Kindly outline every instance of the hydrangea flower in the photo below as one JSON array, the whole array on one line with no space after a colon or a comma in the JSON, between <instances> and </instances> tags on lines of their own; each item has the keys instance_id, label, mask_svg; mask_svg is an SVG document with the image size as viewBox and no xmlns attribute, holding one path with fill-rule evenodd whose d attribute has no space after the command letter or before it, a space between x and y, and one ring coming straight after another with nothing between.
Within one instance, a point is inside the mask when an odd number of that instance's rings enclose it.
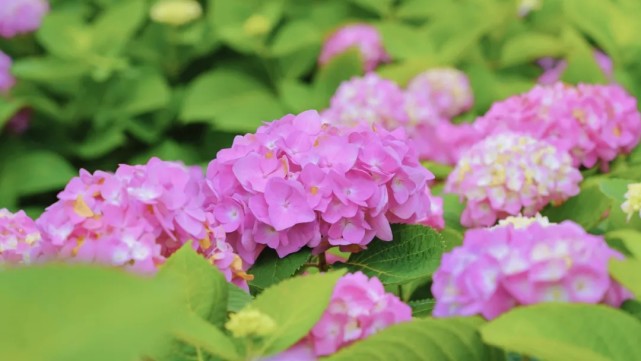
<instances>
[{"instance_id":1,"label":"hydrangea flower","mask_svg":"<svg viewBox=\"0 0 641 361\"><path fill-rule=\"evenodd\" d=\"M225 231L211 223L212 215L205 212L203 191L204 177L199 167L186 167L180 163L153 158L145 165L121 165L114 174L98 171L92 174L82 169L79 177L73 178L58 196L58 201L48 208L37 221L46 243L43 259L54 258L112 265L143 273L154 273L166 258L188 241L193 240L192 245L223 272L228 280L246 288L247 275L243 271L241 259L225 241Z\"/></svg>"},{"instance_id":2,"label":"hydrangea flower","mask_svg":"<svg viewBox=\"0 0 641 361\"><path fill-rule=\"evenodd\" d=\"M373 71L380 63L388 62L390 58L383 46L381 38L376 28L367 24L360 23L341 27L330 36L325 42L321 51L318 62L322 65L327 63L336 56L352 48L357 48L361 55L364 63L364 70L367 72Z\"/></svg>"},{"instance_id":3,"label":"hydrangea flower","mask_svg":"<svg viewBox=\"0 0 641 361\"><path fill-rule=\"evenodd\" d=\"M191 22L199 18L202 14L202 8L199 2L195 0L159 0L153 4L150 10L150 17L155 22L178 26Z\"/></svg>"},{"instance_id":4,"label":"hydrangea flower","mask_svg":"<svg viewBox=\"0 0 641 361\"><path fill-rule=\"evenodd\" d=\"M622 258L621 254L609 248L603 237L588 234L578 224L568 221L558 224L550 223L544 217L523 222L515 218L510 222L491 228L469 230L465 235L463 245L444 255L440 266L433 276L432 292L437 301L433 313L434 317L466 316L479 314L488 319L492 319L520 305L528 305L546 302L575 302L596 304L601 303L617 307L626 299L631 298L631 294L609 276L608 263L611 258Z\"/></svg>"},{"instance_id":5,"label":"hydrangea flower","mask_svg":"<svg viewBox=\"0 0 641 361\"><path fill-rule=\"evenodd\" d=\"M406 96L410 98L415 103L420 104L424 104L428 103L432 104L438 114L445 118L450 118L466 111L473 105L473 95L469 80L463 72L453 68L435 68L424 72L418 75L409 82L406 92Z\"/></svg>"},{"instance_id":6,"label":"hydrangea flower","mask_svg":"<svg viewBox=\"0 0 641 361\"><path fill-rule=\"evenodd\" d=\"M421 160L437 162L442 164L455 165L468 148L482 139L481 134L471 123L452 124L448 121L443 121L434 125L420 124L408 131L411 137L414 141L414 145L418 153Z\"/></svg>"},{"instance_id":7,"label":"hydrangea flower","mask_svg":"<svg viewBox=\"0 0 641 361\"><path fill-rule=\"evenodd\" d=\"M310 357L310 349L314 356L319 357L330 355L353 343L366 338L379 331L395 324L411 320L412 314L411 308L394 295L390 293L386 293L382 283L375 277L369 278L360 271L353 274L348 274L339 279L335 287L329 304L321 318L305 337L289 350L279 355L266 359L272 361L293 360L293 355L301 355L301 359L316 359Z\"/></svg>"},{"instance_id":8,"label":"hydrangea flower","mask_svg":"<svg viewBox=\"0 0 641 361\"><path fill-rule=\"evenodd\" d=\"M476 121L475 125L482 134L494 134L509 130L526 133L549 142L564 151L568 151L573 158L575 166L582 165L590 168L600 161L601 168L607 170L609 164L618 154L630 152L638 143L641 138L641 116L638 111L636 99L629 95L620 85L591 85L583 84L573 87L560 83L549 86L537 86L527 93L511 97L503 101L495 103L487 113Z\"/></svg>"},{"instance_id":9,"label":"hydrangea flower","mask_svg":"<svg viewBox=\"0 0 641 361\"><path fill-rule=\"evenodd\" d=\"M579 193L578 185L582 178L581 173L572 166L572 161L569 155L544 141L537 140L530 136L512 133L504 133L491 136L474 145L464 154L446 181L445 191L457 194L467 202L461 218L461 223L466 227L490 226L500 219L523 212L526 216L534 215L550 202L559 203Z\"/></svg>"},{"instance_id":10,"label":"hydrangea flower","mask_svg":"<svg viewBox=\"0 0 641 361\"><path fill-rule=\"evenodd\" d=\"M364 248L375 236L383 240L392 240L390 223L426 223L430 214L430 197L426 182L434 176L419 164L416 153L409 145L402 129L391 131L365 124L349 127L338 127L323 123L317 112L308 111L297 115L289 115L260 127L256 133L237 137L231 148L221 150L207 168L208 203L216 221L227 233L227 239L247 263L253 263L265 246L276 250L281 258L306 246L320 251L336 245L347 251Z\"/></svg>"},{"instance_id":11,"label":"hydrangea flower","mask_svg":"<svg viewBox=\"0 0 641 361\"><path fill-rule=\"evenodd\" d=\"M14 214L4 208L0 210L0 264L7 264L11 265L20 264L29 264L38 254L42 239L39 231L34 221L23 212L25 211L19 211Z\"/></svg>"},{"instance_id":12,"label":"hydrangea flower","mask_svg":"<svg viewBox=\"0 0 641 361\"><path fill-rule=\"evenodd\" d=\"M0 9L0 36L7 38L11 38L19 34L35 31L40 25L44 16L49 10L49 3L45 0L3 0Z\"/></svg>"},{"instance_id":13,"label":"hydrangea flower","mask_svg":"<svg viewBox=\"0 0 641 361\"><path fill-rule=\"evenodd\" d=\"M641 183L634 183L632 184L628 184L627 191L624 196L625 200L621 206L622 211L627 214L628 222L634 213L639 213L641 217Z\"/></svg>"},{"instance_id":14,"label":"hydrangea flower","mask_svg":"<svg viewBox=\"0 0 641 361\"><path fill-rule=\"evenodd\" d=\"M333 124L353 126L362 122L380 125L391 130L404 125L409 121L404 108L405 99L402 91L395 82L381 78L376 73L369 73L362 77L355 77L341 84L330 100L330 107L322 113L322 118Z\"/></svg>"},{"instance_id":15,"label":"hydrangea flower","mask_svg":"<svg viewBox=\"0 0 641 361\"><path fill-rule=\"evenodd\" d=\"M4 52L0 51L0 93L9 91L13 87L15 83L15 79L11 73L12 59L7 55Z\"/></svg>"},{"instance_id":16,"label":"hydrangea flower","mask_svg":"<svg viewBox=\"0 0 641 361\"><path fill-rule=\"evenodd\" d=\"M443 203L443 199L444 198L432 195L431 191L429 191L430 207L430 214L423 224L431 227L435 229L440 230L444 229L445 225Z\"/></svg>"}]
</instances>

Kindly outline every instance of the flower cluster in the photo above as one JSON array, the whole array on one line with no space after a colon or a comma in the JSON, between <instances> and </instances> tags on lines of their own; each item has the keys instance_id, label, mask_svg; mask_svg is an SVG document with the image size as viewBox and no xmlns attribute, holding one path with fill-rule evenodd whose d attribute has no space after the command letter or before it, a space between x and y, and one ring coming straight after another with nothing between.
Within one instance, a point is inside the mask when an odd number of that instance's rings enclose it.
<instances>
[{"instance_id":1,"label":"flower cluster","mask_svg":"<svg viewBox=\"0 0 641 361\"><path fill-rule=\"evenodd\" d=\"M231 243L246 262L253 263L262 249L266 246L276 250L281 257L297 251L306 246L322 250L332 246L340 246L344 249L363 249L375 236L383 240L392 240L390 223L426 223L430 214L430 203L427 182L434 176L418 163L416 154L408 144L402 129L393 132L363 124L352 127L339 127L323 124L317 112L308 111L297 115L289 115L260 127L256 133L237 137L232 147L220 151L207 168L208 201L216 221L227 233L227 241Z\"/></svg>"},{"instance_id":2,"label":"flower cluster","mask_svg":"<svg viewBox=\"0 0 641 361\"><path fill-rule=\"evenodd\" d=\"M29 264L37 255L41 245L41 235L34 221L23 212L25 211L19 211L14 214L5 209L0 209L0 264Z\"/></svg>"},{"instance_id":3,"label":"flower cluster","mask_svg":"<svg viewBox=\"0 0 641 361\"><path fill-rule=\"evenodd\" d=\"M364 339L381 330L398 323L410 321L412 316L411 308L394 295L390 293L386 293L382 283L375 277L369 278L361 272L345 275L337 282L328 306L321 318L311 330L307 336L289 350L268 360L273 361L295 360L294 355L298 355L300 360L314 359L318 357L330 355L358 340Z\"/></svg>"},{"instance_id":4,"label":"flower cluster","mask_svg":"<svg viewBox=\"0 0 641 361\"><path fill-rule=\"evenodd\" d=\"M532 135L538 139L546 140L560 149L569 152L573 158L575 166L581 165L592 167L599 161L603 170L607 169L610 161L620 154L630 152L638 143L641 138L641 116L637 108L636 100L618 85L591 85L583 84L573 87L560 83L549 86L537 86L527 93L511 97L503 101L495 103L487 113L476 121L475 125L482 134L491 134L511 130Z\"/></svg>"},{"instance_id":5,"label":"flower cluster","mask_svg":"<svg viewBox=\"0 0 641 361\"><path fill-rule=\"evenodd\" d=\"M364 63L364 70L367 72L372 71L381 63L389 61L389 56L384 49L381 38L376 28L370 25L364 24L354 24L342 27L333 33L324 43L319 59L319 64L323 65L327 63L336 56L352 48L357 48L361 55Z\"/></svg>"},{"instance_id":6,"label":"flower cluster","mask_svg":"<svg viewBox=\"0 0 641 361\"><path fill-rule=\"evenodd\" d=\"M397 84L392 81L381 78L375 73L369 73L363 77L355 77L341 84L331 99L329 108L322 113L322 117L332 124L353 126L362 122L379 125L391 130L404 125L408 120L407 114L404 110L404 104L405 100L403 92Z\"/></svg>"},{"instance_id":7,"label":"flower cluster","mask_svg":"<svg viewBox=\"0 0 641 361\"><path fill-rule=\"evenodd\" d=\"M7 55L4 52L0 51L0 93L9 91L13 87L15 83L15 79L11 73L12 59Z\"/></svg>"},{"instance_id":8,"label":"flower cluster","mask_svg":"<svg viewBox=\"0 0 641 361\"><path fill-rule=\"evenodd\" d=\"M462 72L453 68L435 68L424 72L418 75L409 82L406 92L406 96L413 98L415 103L422 104L431 104L435 109L438 114L447 119L460 114L470 109L473 103L473 95L469 81L466 75Z\"/></svg>"},{"instance_id":9,"label":"flower cluster","mask_svg":"<svg viewBox=\"0 0 641 361\"><path fill-rule=\"evenodd\" d=\"M471 147L462 157L448 178L445 190L459 195L468 202L462 214L461 223L468 227L493 225L499 219L522 212L530 217L551 202L559 203L580 192L578 185L582 178L580 172L572 166L570 156L544 141L540 141L526 135L511 133L503 133L488 137Z\"/></svg>"},{"instance_id":10,"label":"flower cluster","mask_svg":"<svg viewBox=\"0 0 641 361\"><path fill-rule=\"evenodd\" d=\"M202 190L204 179L202 172L198 167L189 168L179 163L162 161L153 157L146 165L131 166L122 164L114 174L98 171L92 174L82 169L79 177L73 178L58 196L59 201L50 206L37 221L45 242L42 257L66 259L119 266L142 273L152 273L170 255L188 241L194 241L192 245L222 271L230 281L244 287L247 276L242 269L242 261L225 241L225 233L222 228L213 226L209 216L204 210L204 196Z\"/></svg>"},{"instance_id":11,"label":"flower cluster","mask_svg":"<svg viewBox=\"0 0 641 361\"><path fill-rule=\"evenodd\" d=\"M45 0L3 0L0 9L0 37L11 38L19 34L31 32L39 28L43 18L49 9L49 3Z\"/></svg>"},{"instance_id":12,"label":"flower cluster","mask_svg":"<svg viewBox=\"0 0 641 361\"><path fill-rule=\"evenodd\" d=\"M621 208L627 215L628 222L634 213L639 213L641 217L641 183L633 183L627 185L627 191L624 196L625 200L621 206Z\"/></svg>"},{"instance_id":13,"label":"flower cluster","mask_svg":"<svg viewBox=\"0 0 641 361\"><path fill-rule=\"evenodd\" d=\"M601 236L590 235L575 223L568 221L558 224L549 223L543 218L525 221L515 218L512 223L508 222L492 228L469 230L466 234L462 246L443 256L440 268L434 273L432 291L437 301L433 313L435 317L482 315L489 320L519 305L527 305L545 302L561 302L602 303L617 307L626 299L632 296L608 275L608 261L612 258L623 258L619 253L609 248Z\"/></svg>"},{"instance_id":14,"label":"flower cluster","mask_svg":"<svg viewBox=\"0 0 641 361\"><path fill-rule=\"evenodd\" d=\"M481 133L470 123L453 124L448 121L443 121L433 125L425 124L418 124L411 132L415 147L419 155L420 159L428 160L444 164L455 165L467 149L468 149L474 144L481 140Z\"/></svg>"}]
</instances>

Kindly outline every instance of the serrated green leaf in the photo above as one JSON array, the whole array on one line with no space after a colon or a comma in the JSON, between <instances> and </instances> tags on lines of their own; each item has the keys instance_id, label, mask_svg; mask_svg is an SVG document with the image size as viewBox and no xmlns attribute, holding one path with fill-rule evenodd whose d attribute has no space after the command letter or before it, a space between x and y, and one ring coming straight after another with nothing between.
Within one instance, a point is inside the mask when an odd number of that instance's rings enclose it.
<instances>
[{"instance_id":1,"label":"serrated green leaf","mask_svg":"<svg viewBox=\"0 0 641 361\"><path fill-rule=\"evenodd\" d=\"M344 274L338 270L326 273L322 273L291 278L267 289L257 296L250 306L270 316L276 322L276 329L262 340L259 355L270 355L285 350L300 340L314 325L320 318L329 303L336 282Z\"/></svg>"},{"instance_id":2,"label":"serrated green leaf","mask_svg":"<svg viewBox=\"0 0 641 361\"><path fill-rule=\"evenodd\" d=\"M554 222L561 222L565 220L573 220L588 230L596 226L602 218L604 213L610 208L612 201L602 193L597 185L591 185L582 189L579 195L571 198L561 205L557 207L549 207L542 213Z\"/></svg>"},{"instance_id":3,"label":"serrated green leaf","mask_svg":"<svg viewBox=\"0 0 641 361\"><path fill-rule=\"evenodd\" d=\"M116 269L81 265L68 266L62 264L4 270L0 274L0 319L4 320L0 331L0 355L6 360L53 361L103 361L140 359L148 351L158 346L175 328L179 320L177 312L179 304L173 284L136 276ZM104 347L107 339L110 347Z\"/></svg>"},{"instance_id":4,"label":"serrated green leaf","mask_svg":"<svg viewBox=\"0 0 641 361\"><path fill-rule=\"evenodd\" d=\"M244 308L248 304L253 300L253 296L246 291L233 284L229 283L228 286L228 291L227 312L237 312Z\"/></svg>"},{"instance_id":5,"label":"serrated green leaf","mask_svg":"<svg viewBox=\"0 0 641 361\"><path fill-rule=\"evenodd\" d=\"M379 278L383 284L401 284L414 280L431 276L438 266L443 252L446 247L446 243L441 236L431 228L417 225L392 225L393 240L388 242L376 239L369 244L367 249L358 253L352 254L344 266L352 272L360 271L371 277L375 276Z\"/></svg>"},{"instance_id":6,"label":"serrated green leaf","mask_svg":"<svg viewBox=\"0 0 641 361\"><path fill-rule=\"evenodd\" d=\"M323 360L330 361L366 360L377 361L397 360L410 361L454 360L477 361L504 360L482 343L477 331L478 326L483 322L477 318L470 319L460 318L451 318L447 319L418 319L410 322L394 325L348 347Z\"/></svg>"},{"instance_id":7,"label":"serrated green leaf","mask_svg":"<svg viewBox=\"0 0 641 361\"><path fill-rule=\"evenodd\" d=\"M622 260L611 259L609 265L610 274L619 282L636 296L636 298L641 298L641 260L629 258L628 259Z\"/></svg>"},{"instance_id":8,"label":"serrated green leaf","mask_svg":"<svg viewBox=\"0 0 641 361\"><path fill-rule=\"evenodd\" d=\"M637 320L641 321L641 303L637 300L627 300L621 305L621 309L637 319Z\"/></svg>"},{"instance_id":9,"label":"serrated green leaf","mask_svg":"<svg viewBox=\"0 0 641 361\"><path fill-rule=\"evenodd\" d=\"M548 361L565 361L570 360L593 361L623 361L641 359L641 353L641 324L625 313L607 306L578 304L558 304L550 303L515 309L481 327L481 334L484 341L489 344Z\"/></svg>"},{"instance_id":10,"label":"serrated green leaf","mask_svg":"<svg viewBox=\"0 0 641 361\"><path fill-rule=\"evenodd\" d=\"M226 360L238 360L239 356L232 340L219 329L208 323L200 317L192 312L181 314L181 321L178 327L174 331L174 335L180 340L190 345L204 350L216 356L221 357Z\"/></svg>"},{"instance_id":11,"label":"serrated green leaf","mask_svg":"<svg viewBox=\"0 0 641 361\"><path fill-rule=\"evenodd\" d=\"M274 250L266 249L261 254L255 263L248 272L255 277L249 283L254 293L257 293L292 276L309 260L311 253L311 249L303 249L295 253L289 255L281 259Z\"/></svg>"},{"instance_id":12,"label":"serrated green leaf","mask_svg":"<svg viewBox=\"0 0 641 361\"><path fill-rule=\"evenodd\" d=\"M196 253L192 248L191 243L187 243L174 253L160 269L158 273L158 278L167 278L180 285L186 309L204 319L220 327L222 326L226 318L226 309L228 297L228 287L224 276L215 266L211 264L202 256Z\"/></svg>"},{"instance_id":13,"label":"serrated green leaf","mask_svg":"<svg viewBox=\"0 0 641 361\"><path fill-rule=\"evenodd\" d=\"M431 316L434 307L436 302L434 299L426 299L422 300L414 300L407 302L412 309L412 313L413 317L427 317Z\"/></svg>"}]
</instances>

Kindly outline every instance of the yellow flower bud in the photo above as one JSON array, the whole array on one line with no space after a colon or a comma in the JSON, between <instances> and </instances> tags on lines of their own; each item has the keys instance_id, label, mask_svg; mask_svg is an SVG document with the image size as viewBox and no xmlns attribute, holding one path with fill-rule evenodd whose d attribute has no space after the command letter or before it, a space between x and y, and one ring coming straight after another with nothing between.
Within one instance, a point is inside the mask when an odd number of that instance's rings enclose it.
<instances>
[{"instance_id":1,"label":"yellow flower bud","mask_svg":"<svg viewBox=\"0 0 641 361\"><path fill-rule=\"evenodd\" d=\"M202 15L202 9L200 3L195 0L160 0L153 5L150 11L150 17L155 22L178 26L188 23L198 18Z\"/></svg>"},{"instance_id":2,"label":"yellow flower bud","mask_svg":"<svg viewBox=\"0 0 641 361\"><path fill-rule=\"evenodd\" d=\"M254 14L246 20L243 26L244 33L250 36L259 36L265 34L270 30L272 25L270 19L269 19L263 15L258 14Z\"/></svg>"},{"instance_id":3,"label":"yellow flower bud","mask_svg":"<svg viewBox=\"0 0 641 361\"><path fill-rule=\"evenodd\" d=\"M250 336L264 336L274 331L276 327L275 321L269 316L257 310L250 308L246 308L237 313L231 315L229 321L224 325L233 335L233 336L238 338Z\"/></svg>"},{"instance_id":4,"label":"yellow flower bud","mask_svg":"<svg viewBox=\"0 0 641 361\"><path fill-rule=\"evenodd\" d=\"M629 221L633 214L641 212L641 183L635 183L633 184L628 184L628 189L625 195L625 201L620 208L628 215L627 219Z\"/></svg>"}]
</instances>

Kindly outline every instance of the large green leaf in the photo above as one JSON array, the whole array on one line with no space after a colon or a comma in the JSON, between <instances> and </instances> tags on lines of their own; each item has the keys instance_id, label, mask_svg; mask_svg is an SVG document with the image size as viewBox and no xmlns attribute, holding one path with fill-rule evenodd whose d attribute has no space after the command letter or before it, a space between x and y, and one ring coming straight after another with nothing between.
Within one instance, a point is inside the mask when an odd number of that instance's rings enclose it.
<instances>
[{"instance_id":1,"label":"large green leaf","mask_svg":"<svg viewBox=\"0 0 641 361\"><path fill-rule=\"evenodd\" d=\"M596 226L603 217L604 213L610 208L612 201L600 191L598 185L592 185L582 188L578 196L571 198L561 205L557 207L549 207L542 213L554 222L560 222L564 220L573 220L588 230Z\"/></svg>"},{"instance_id":2,"label":"large green leaf","mask_svg":"<svg viewBox=\"0 0 641 361\"><path fill-rule=\"evenodd\" d=\"M367 360L374 361L400 360L407 361L480 361L503 360L497 352L490 349L481 342L477 329L483 321L477 318L451 318L449 319L422 319L392 326L375 334L344 349L324 360L329 361Z\"/></svg>"},{"instance_id":3,"label":"large green leaf","mask_svg":"<svg viewBox=\"0 0 641 361\"><path fill-rule=\"evenodd\" d=\"M269 335L264 338L258 354L269 355L285 350L301 339L314 325L320 318L328 304L337 280L342 276L343 272L334 271L327 273L322 273L291 278L267 289L255 298L250 306L270 316L276 322L276 329Z\"/></svg>"},{"instance_id":4,"label":"large green leaf","mask_svg":"<svg viewBox=\"0 0 641 361\"><path fill-rule=\"evenodd\" d=\"M412 313L413 317L427 317L431 316L434 307L436 302L434 299L426 299L422 300L417 300L409 301L408 303L412 309Z\"/></svg>"},{"instance_id":5,"label":"large green leaf","mask_svg":"<svg viewBox=\"0 0 641 361\"><path fill-rule=\"evenodd\" d=\"M51 54L64 59L78 59L91 53L92 39L92 34L85 25L83 19L83 14L78 6L58 11L52 12L45 17L36 35L38 40Z\"/></svg>"},{"instance_id":6,"label":"large green leaf","mask_svg":"<svg viewBox=\"0 0 641 361\"><path fill-rule=\"evenodd\" d=\"M332 59L319 70L315 79L314 85L317 98L318 98L319 108L323 108L329 106L329 100L341 83L363 73L363 66L362 59L359 52L355 49L350 49Z\"/></svg>"},{"instance_id":7,"label":"large green leaf","mask_svg":"<svg viewBox=\"0 0 641 361\"><path fill-rule=\"evenodd\" d=\"M42 82L53 83L63 80L73 79L81 77L87 73L90 69L89 65L85 62L81 60L65 60L50 56L40 57L23 58L16 60L12 68L12 72L17 78Z\"/></svg>"},{"instance_id":8,"label":"large green leaf","mask_svg":"<svg viewBox=\"0 0 641 361\"><path fill-rule=\"evenodd\" d=\"M4 159L4 164L0 164L0 178L4 179L3 184L8 187L18 196L22 196L31 195L56 190L64 186L73 176L77 175L77 171L61 156L53 152L42 150L34 150L28 151L20 152Z\"/></svg>"},{"instance_id":9,"label":"large green leaf","mask_svg":"<svg viewBox=\"0 0 641 361\"><path fill-rule=\"evenodd\" d=\"M0 329L0 354L4 360L55 361L103 361L139 359L149 351L158 346L175 328L178 322L179 298L173 284L140 277L126 273L121 270L83 266L47 265L49 266L13 269L0 272L0 318L2 322Z\"/></svg>"},{"instance_id":10,"label":"large green leaf","mask_svg":"<svg viewBox=\"0 0 641 361\"><path fill-rule=\"evenodd\" d=\"M393 240L388 242L375 239L366 250L353 254L344 265L352 272L361 271L369 276L377 276L383 284L401 284L414 280L431 276L440 264L440 259L446 246L446 241L435 231L431 228L417 225L393 225Z\"/></svg>"},{"instance_id":11,"label":"large green leaf","mask_svg":"<svg viewBox=\"0 0 641 361\"><path fill-rule=\"evenodd\" d=\"M641 359L641 324L634 318L619 310L600 305L570 304L549 303L516 309L481 327L481 333L484 341L492 345L548 361L565 361L570 360L593 361L624 361Z\"/></svg>"},{"instance_id":12,"label":"large green leaf","mask_svg":"<svg viewBox=\"0 0 641 361\"><path fill-rule=\"evenodd\" d=\"M220 330L207 322L197 315L191 312L182 313L181 321L179 325L174 329L173 334L180 340L192 346L196 347L197 351L197 355L201 354L201 349L226 360L240 360L235 347L231 339ZM202 356L197 356L199 360Z\"/></svg>"},{"instance_id":13,"label":"large green leaf","mask_svg":"<svg viewBox=\"0 0 641 361\"><path fill-rule=\"evenodd\" d=\"M158 278L167 278L181 285L181 290L185 308L206 320L218 326L222 326L226 318L228 291L226 280L220 271L192 249L191 243L187 243L171 256L158 272Z\"/></svg>"},{"instance_id":14,"label":"large green leaf","mask_svg":"<svg viewBox=\"0 0 641 361\"><path fill-rule=\"evenodd\" d=\"M309 260L311 251L308 249L304 249L283 258L278 257L277 253L270 249L265 249L252 267L248 272L254 276L253 280L248 282L255 293L259 292L292 276Z\"/></svg>"},{"instance_id":15,"label":"large green leaf","mask_svg":"<svg viewBox=\"0 0 641 361\"><path fill-rule=\"evenodd\" d=\"M564 43L557 37L540 33L530 32L514 36L507 40L502 49L501 58L501 62L503 66L510 66L525 63L547 56L556 57L560 57L565 54L566 49Z\"/></svg>"},{"instance_id":16,"label":"large green leaf","mask_svg":"<svg viewBox=\"0 0 641 361\"><path fill-rule=\"evenodd\" d=\"M228 286L228 293L229 295L227 303L227 311L233 312L237 312L244 308L248 304L253 300L253 297L246 291L233 284L229 283Z\"/></svg>"},{"instance_id":17,"label":"large green leaf","mask_svg":"<svg viewBox=\"0 0 641 361\"><path fill-rule=\"evenodd\" d=\"M620 260L611 259L609 266L610 274L620 283L634 294L637 298L641 298L641 260L629 258L630 259Z\"/></svg>"},{"instance_id":18,"label":"large green leaf","mask_svg":"<svg viewBox=\"0 0 641 361\"><path fill-rule=\"evenodd\" d=\"M322 39L321 36L321 32L311 23L307 21L300 20L288 22L284 25L275 36L271 49L271 55L278 57L286 55L303 48L320 43Z\"/></svg>"},{"instance_id":19,"label":"large green leaf","mask_svg":"<svg viewBox=\"0 0 641 361\"><path fill-rule=\"evenodd\" d=\"M92 46L95 51L101 54L107 54L114 55L120 52L122 48L132 37L143 22L146 16L147 4L143 1L133 1L121 0L105 8L105 9L92 25L93 42Z\"/></svg>"},{"instance_id":20,"label":"large green leaf","mask_svg":"<svg viewBox=\"0 0 641 361\"><path fill-rule=\"evenodd\" d=\"M284 112L277 98L268 88L256 79L246 74L231 69L219 69L202 75L192 82L187 90L180 117L186 123L201 121L207 122L222 130L242 132L253 132L264 121L269 121L281 117Z\"/></svg>"}]
</instances>

